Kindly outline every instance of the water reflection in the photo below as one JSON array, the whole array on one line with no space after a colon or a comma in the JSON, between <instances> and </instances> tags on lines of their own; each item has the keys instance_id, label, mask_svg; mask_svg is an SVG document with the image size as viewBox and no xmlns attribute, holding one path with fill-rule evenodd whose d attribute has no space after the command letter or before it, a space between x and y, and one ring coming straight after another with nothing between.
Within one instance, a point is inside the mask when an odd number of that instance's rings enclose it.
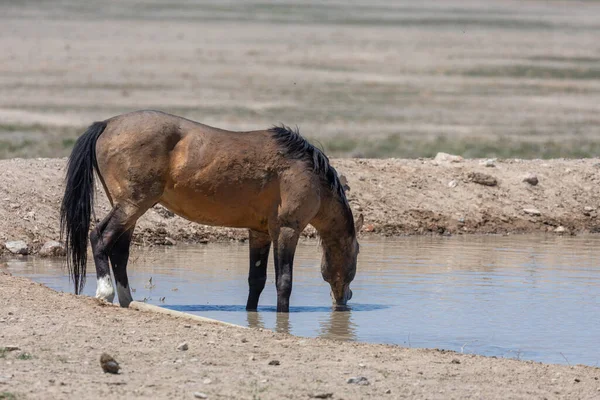
<instances>
[{"instance_id":1,"label":"water reflection","mask_svg":"<svg viewBox=\"0 0 600 400\"><path fill-rule=\"evenodd\" d=\"M265 326L260 313L255 311L249 311L251 312L247 312L247 326L251 328L260 328L264 330Z\"/></svg>"},{"instance_id":2,"label":"water reflection","mask_svg":"<svg viewBox=\"0 0 600 400\"><path fill-rule=\"evenodd\" d=\"M348 310L346 311L335 311L330 313L329 318L324 319L319 321L319 337L331 339L350 340L357 340L356 331L356 326L352 321L352 311Z\"/></svg>"}]
</instances>

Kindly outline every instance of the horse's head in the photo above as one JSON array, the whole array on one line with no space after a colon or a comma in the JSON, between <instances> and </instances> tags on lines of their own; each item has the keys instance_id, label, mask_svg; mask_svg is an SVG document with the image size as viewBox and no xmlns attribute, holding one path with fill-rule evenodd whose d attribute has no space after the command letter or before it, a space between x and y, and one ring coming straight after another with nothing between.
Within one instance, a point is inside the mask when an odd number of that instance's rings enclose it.
<instances>
[{"instance_id":1,"label":"horse's head","mask_svg":"<svg viewBox=\"0 0 600 400\"><path fill-rule=\"evenodd\" d=\"M336 305L343 306L352 298L352 292L349 286L356 274L357 258L359 251L359 245L355 234L360 231L363 223L363 215L361 214L356 221L353 234L345 235L324 242L321 268L322 276L331 286L331 296Z\"/></svg>"}]
</instances>

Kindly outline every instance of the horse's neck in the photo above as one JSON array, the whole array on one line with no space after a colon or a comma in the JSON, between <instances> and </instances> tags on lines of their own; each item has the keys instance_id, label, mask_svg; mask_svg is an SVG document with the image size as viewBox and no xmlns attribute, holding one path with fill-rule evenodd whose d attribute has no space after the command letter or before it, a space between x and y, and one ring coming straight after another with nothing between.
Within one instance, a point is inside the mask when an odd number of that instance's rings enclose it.
<instances>
[{"instance_id":1,"label":"horse's neck","mask_svg":"<svg viewBox=\"0 0 600 400\"><path fill-rule=\"evenodd\" d=\"M348 205L341 202L334 196L328 196L321 201L321 209L315 218L311 223L318 232L324 244L336 242L351 235L353 230L353 224L352 215Z\"/></svg>"}]
</instances>

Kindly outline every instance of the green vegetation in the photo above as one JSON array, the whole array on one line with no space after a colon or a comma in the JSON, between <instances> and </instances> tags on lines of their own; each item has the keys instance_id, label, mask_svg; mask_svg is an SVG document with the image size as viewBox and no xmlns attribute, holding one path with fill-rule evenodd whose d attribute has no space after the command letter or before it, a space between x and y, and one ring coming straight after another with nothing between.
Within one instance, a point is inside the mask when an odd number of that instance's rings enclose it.
<instances>
[{"instance_id":1,"label":"green vegetation","mask_svg":"<svg viewBox=\"0 0 600 400\"><path fill-rule=\"evenodd\" d=\"M15 400L17 399L16 395L15 395L12 393L4 391L5 392L0 392L0 400Z\"/></svg>"},{"instance_id":2,"label":"green vegetation","mask_svg":"<svg viewBox=\"0 0 600 400\"><path fill-rule=\"evenodd\" d=\"M24 352L20 354L16 357L19 360L29 360L33 358L33 356L31 354Z\"/></svg>"},{"instance_id":3,"label":"green vegetation","mask_svg":"<svg viewBox=\"0 0 600 400\"><path fill-rule=\"evenodd\" d=\"M585 66L573 67L558 67L538 65L505 65L503 66L484 66L463 70L461 74L474 77L498 77L521 78L557 79L590 80L595 80L600 79L600 67L589 67Z\"/></svg>"},{"instance_id":4,"label":"green vegetation","mask_svg":"<svg viewBox=\"0 0 600 400\"><path fill-rule=\"evenodd\" d=\"M312 142L323 148L330 157L402 158L434 157L438 151L461 155L467 158L486 158L490 157L507 158L539 158L543 159L560 158L578 158L597 157L600 153L600 141L580 139L565 141L546 140L540 141L525 140L503 137L486 139L465 137L455 138L440 136L431 139L410 137L406 138L398 134L394 134L381 138L364 138L338 137Z\"/></svg>"},{"instance_id":5,"label":"green vegetation","mask_svg":"<svg viewBox=\"0 0 600 400\"><path fill-rule=\"evenodd\" d=\"M76 139L81 133L85 131L85 128L68 127L54 127L35 124L31 125L5 124L0 124L0 159L12 158L19 157L23 158L42 157L60 157L67 156L72 148Z\"/></svg>"}]
</instances>

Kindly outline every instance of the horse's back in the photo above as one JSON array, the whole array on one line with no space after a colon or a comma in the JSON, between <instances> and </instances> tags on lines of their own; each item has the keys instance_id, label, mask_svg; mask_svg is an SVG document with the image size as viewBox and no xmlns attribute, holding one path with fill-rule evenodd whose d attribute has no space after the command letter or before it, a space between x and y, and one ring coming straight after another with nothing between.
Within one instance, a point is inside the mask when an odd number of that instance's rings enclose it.
<instances>
[{"instance_id":1,"label":"horse's back","mask_svg":"<svg viewBox=\"0 0 600 400\"><path fill-rule=\"evenodd\" d=\"M277 214L277 207L288 194L281 195L282 177L294 175L290 171L302 172L306 169L301 161L286 159L270 131L232 132L218 129L179 117L159 112L143 111L118 116L109 120L106 129L97 142L97 158L99 170L109 196L117 201L135 202L145 209L158 201L183 217L200 223L266 230L268 219Z\"/></svg>"}]
</instances>

